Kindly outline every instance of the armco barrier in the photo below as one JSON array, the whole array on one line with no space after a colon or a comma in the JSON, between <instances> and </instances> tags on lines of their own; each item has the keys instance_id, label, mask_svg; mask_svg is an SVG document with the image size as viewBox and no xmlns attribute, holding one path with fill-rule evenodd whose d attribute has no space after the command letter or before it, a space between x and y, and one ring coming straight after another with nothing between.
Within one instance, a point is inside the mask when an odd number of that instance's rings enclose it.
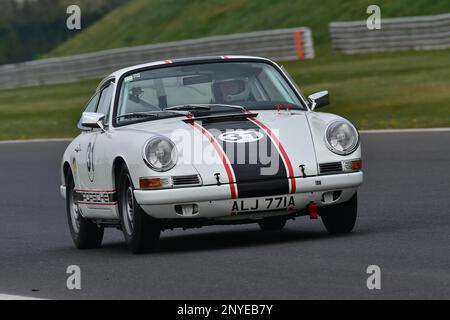
<instances>
[{"instance_id":1,"label":"armco barrier","mask_svg":"<svg viewBox=\"0 0 450 320\"><path fill-rule=\"evenodd\" d=\"M338 22L333 22L329 24L329 28L331 35L333 49L348 54L373 52L382 51L415 50L442 49L450 48L450 14L442 14L442 15L395 18L381 18L381 30L369 30L366 25L366 21Z\"/></svg>"},{"instance_id":2,"label":"armco barrier","mask_svg":"<svg viewBox=\"0 0 450 320\"><path fill-rule=\"evenodd\" d=\"M227 35L150 45L122 48L65 57L31 61L22 63L5 65L0 66L0 88L10 88L35 85L58 83L100 78L122 67L158 60L206 55L222 55L233 54L262 56L276 60L286 60L309 59L314 57L313 39L309 28L300 28L284 29Z\"/></svg>"}]
</instances>

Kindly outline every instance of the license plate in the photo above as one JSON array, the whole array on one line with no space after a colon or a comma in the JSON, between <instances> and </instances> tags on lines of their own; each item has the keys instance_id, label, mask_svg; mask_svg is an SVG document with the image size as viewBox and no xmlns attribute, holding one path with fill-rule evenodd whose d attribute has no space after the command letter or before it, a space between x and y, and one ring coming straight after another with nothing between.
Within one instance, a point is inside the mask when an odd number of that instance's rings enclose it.
<instances>
[{"instance_id":1,"label":"license plate","mask_svg":"<svg viewBox=\"0 0 450 320\"><path fill-rule=\"evenodd\" d=\"M274 196L276 197L271 197L251 199L240 199L233 201L232 208L231 210L233 214L238 214L251 212L258 211L265 211L287 209L295 209L295 201L293 196Z\"/></svg>"}]
</instances>

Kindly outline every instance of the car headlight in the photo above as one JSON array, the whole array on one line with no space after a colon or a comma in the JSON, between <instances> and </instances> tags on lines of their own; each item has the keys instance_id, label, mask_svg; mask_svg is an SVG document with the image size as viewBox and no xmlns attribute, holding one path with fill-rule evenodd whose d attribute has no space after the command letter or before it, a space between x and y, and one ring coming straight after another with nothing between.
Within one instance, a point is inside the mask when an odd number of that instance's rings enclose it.
<instances>
[{"instance_id":1,"label":"car headlight","mask_svg":"<svg viewBox=\"0 0 450 320\"><path fill-rule=\"evenodd\" d=\"M152 169L159 172L167 171L174 167L177 161L178 154L176 148L174 144L170 139L160 136L156 136L147 141L144 147L143 154L143 158L147 165Z\"/></svg>"},{"instance_id":2,"label":"car headlight","mask_svg":"<svg viewBox=\"0 0 450 320\"><path fill-rule=\"evenodd\" d=\"M340 155L347 155L353 153L357 148L359 144L359 134L353 125L346 121L341 120L337 120L330 123L327 127L325 134L325 141L328 148L333 152Z\"/></svg>"}]
</instances>

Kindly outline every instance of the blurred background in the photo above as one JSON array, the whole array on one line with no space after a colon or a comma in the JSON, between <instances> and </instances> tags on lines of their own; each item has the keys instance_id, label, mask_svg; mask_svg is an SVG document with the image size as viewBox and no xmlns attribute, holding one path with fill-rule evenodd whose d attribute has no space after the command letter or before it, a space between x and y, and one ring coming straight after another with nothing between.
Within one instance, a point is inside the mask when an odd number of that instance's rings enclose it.
<instances>
[{"instance_id":1,"label":"blurred background","mask_svg":"<svg viewBox=\"0 0 450 320\"><path fill-rule=\"evenodd\" d=\"M1 0L0 23L0 76L4 84L0 88L0 140L72 137L78 133L76 125L81 112L103 74L85 79L75 78L55 83L20 85L15 77L19 77L18 68L22 68L32 76L34 71L29 66L46 60L114 49L223 35L301 27L309 28L312 35L314 56L303 60L298 45L292 59L278 60L289 72L306 95L321 90L330 90L332 104L323 111L338 114L348 118L360 129L450 127L450 24L450 0L387 0L383 1L363 0L324 0L319 2L312 0L206 0ZM370 34L361 27L370 14L366 12L368 5L377 4L381 10L381 30L375 30ZM81 10L81 30L68 30L66 23L69 16L66 12L67 6L77 4ZM333 32L332 22L360 21L358 30L342 25L350 39L343 40ZM343 47L344 42L348 45L356 46L364 42L370 49L351 52ZM390 22L388 18L434 16L423 21L417 18ZM239 53L239 48L231 50L225 46L223 54ZM167 60L178 54L167 50ZM155 60L149 53L147 61ZM292 36L293 47L296 39Z\"/></svg>"}]
</instances>

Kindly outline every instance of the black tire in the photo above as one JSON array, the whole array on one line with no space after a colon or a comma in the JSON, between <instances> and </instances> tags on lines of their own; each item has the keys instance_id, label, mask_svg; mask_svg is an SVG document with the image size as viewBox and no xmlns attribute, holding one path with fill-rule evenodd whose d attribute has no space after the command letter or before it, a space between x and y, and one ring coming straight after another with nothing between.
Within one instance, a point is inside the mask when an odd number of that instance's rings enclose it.
<instances>
[{"instance_id":1,"label":"black tire","mask_svg":"<svg viewBox=\"0 0 450 320\"><path fill-rule=\"evenodd\" d=\"M319 213L326 228L329 233L334 234L339 234L348 233L352 231L355 225L357 217L357 193L355 193L351 199L343 203L319 208Z\"/></svg>"},{"instance_id":2,"label":"black tire","mask_svg":"<svg viewBox=\"0 0 450 320\"><path fill-rule=\"evenodd\" d=\"M270 217L268 218L264 218L262 221L258 222L259 225L262 231L277 231L283 229L286 223L286 219L283 217Z\"/></svg>"},{"instance_id":3,"label":"black tire","mask_svg":"<svg viewBox=\"0 0 450 320\"><path fill-rule=\"evenodd\" d=\"M150 252L155 250L160 237L160 226L157 220L151 217L145 213L136 201L133 194L134 188L129 172L126 166L124 165L121 170L118 188L118 194L120 221L125 239L130 249L134 253L143 253Z\"/></svg>"},{"instance_id":4,"label":"black tire","mask_svg":"<svg viewBox=\"0 0 450 320\"><path fill-rule=\"evenodd\" d=\"M100 247L103 239L104 232L104 228L98 226L93 222L82 217L79 212L74 200L74 182L72 172L69 170L66 177L66 208L69 227L73 242L78 249L91 249Z\"/></svg>"}]
</instances>

